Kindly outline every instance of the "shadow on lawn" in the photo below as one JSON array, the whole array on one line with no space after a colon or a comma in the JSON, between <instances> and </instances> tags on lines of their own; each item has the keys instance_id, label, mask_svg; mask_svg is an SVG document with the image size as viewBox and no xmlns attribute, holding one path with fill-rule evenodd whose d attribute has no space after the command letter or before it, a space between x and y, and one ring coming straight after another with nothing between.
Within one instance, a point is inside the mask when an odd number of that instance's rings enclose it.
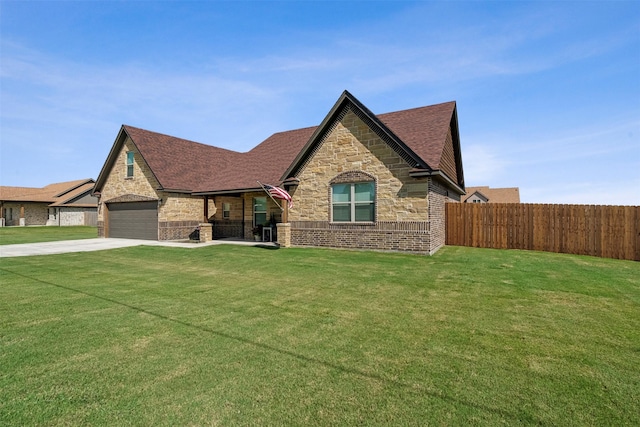
<instances>
[{"instance_id":1,"label":"shadow on lawn","mask_svg":"<svg viewBox=\"0 0 640 427\"><path fill-rule=\"evenodd\" d=\"M328 367L342 372L376 380L415 392L423 393L432 397L446 401L471 407L500 415L506 418L521 421L525 420L537 424L542 423L529 414L516 414L500 409L488 407L449 396L444 393L424 390L421 385L408 383L384 377L383 376L317 359L266 344L253 341L247 338L232 335L173 318L109 298L55 283L45 281L1 268L1 271L29 279L44 284L98 299L115 304L161 319L221 337L292 357L303 361Z\"/></svg>"},{"instance_id":2,"label":"shadow on lawn","mask_svg":"<svg viewBox=\"0 0 640 427\"><path fill-rule=\"evenodd\" d=\"M279 250L280 248L279 244L278 246L274 245L258 244L258 245L253 246L261 249L274 250Z\"/></svg>"}]
</instances>

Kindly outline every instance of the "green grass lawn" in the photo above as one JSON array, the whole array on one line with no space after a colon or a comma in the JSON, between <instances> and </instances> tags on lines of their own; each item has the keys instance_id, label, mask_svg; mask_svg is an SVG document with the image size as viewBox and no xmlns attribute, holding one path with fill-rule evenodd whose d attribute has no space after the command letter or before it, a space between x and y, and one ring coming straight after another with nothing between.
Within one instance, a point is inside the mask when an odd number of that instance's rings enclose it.
<instances>
[{"instance_id":1,"label":"green grass lawn","mask_svg":"<svg viewBox=\"0 0 640 427\"><path fill-rule=\"evenodd\" d=\"M637 425L640 408L640 263L548 253L446 247L432 257L410 255L311 249L270 250L250 247L221 246L187 249L145 246L98 252L0 259L0 425L600 425Z\"/></svg>"},{"instance_id":2,"label":"green grass lawn","mask_svg":"<svg viewBox=\"0 0 640 427\"><path fill-rule=\"evenodd\" d=\"M88 226L66 226L62 227L54 226L31 226L29 227L0 227L0 245L43 242L95 238L97 237L97 228Z\"/></svg>"}]
</instances>

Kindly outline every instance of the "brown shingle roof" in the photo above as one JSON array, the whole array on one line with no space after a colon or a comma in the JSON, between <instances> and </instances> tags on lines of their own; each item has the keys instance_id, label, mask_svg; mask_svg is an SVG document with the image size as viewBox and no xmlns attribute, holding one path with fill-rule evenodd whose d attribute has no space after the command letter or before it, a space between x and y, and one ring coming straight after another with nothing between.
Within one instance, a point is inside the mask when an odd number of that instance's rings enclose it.
<instances>
[{"instance_id":1,"label":"brown shingle roof","mask_svg":"<svg viewBox=\"0 0 640 427\"><path fill-rule=\"evenodd\" d=\"M22 196L29 194L37 193L41 192L41 188L24 187L6 186L0 186L0 200L5 201L10 201Z\"/></svg>"},{"instance_id":2,"label":"brown shingle roof","mask_svg":"<svg viewBox=\"0 0 640 427\"><path fill-rule=\"evenodd\" d=\"M461 202L465 201L477 191L483 195L488 199L488 203L520 203L519 187L503 188L491 188L487 186L478 186L476 187L467 187L465 195L461 196Z\"/></svg>"},{"instance_id":3,"label":"brown shingle roof","mask_svg":"<svg viewBox=\"0 0 640 427\"><path fill-rule=\"evenodd\" d=\"M227 191L258 188L257 180L266 183L279 183L280 177L312 134L315 128L306 128L274 134L249 152L240 153L126 125L122 127L130 137L163 189L193 192Z\"/></svg>"},{"instance_id":4,"label":"brown shingle roof","mask_svg":"<svg viewBox=\"0 0 640 427\"><path fill-rule=\"evenodd\" d=\"M301 156L320 127L311 127L276 133L248 152L242 153L124 125L95 186L98 192L103 182L103 176L113 164L116 146L124 142L124 136L128 135L136 146L158 181L162 189L198 193L235 191L259 188L257 181L279 185L285 173ZM340 102L350 102L392 133L412 152L411 157L419 156L431 169L440 169L441 158L449 127L453 120L455 111L455 102L451 102L379 115L375 116L345 91L328 117L332 114Z\"/></svg>"},{"instance_id":5,"label":"brown shingle roof","mask_svg":"<svg viewBox=\"0 0 640 427\"><path fill-rule=\"evenodd\" d=\"M125 125L123 128L137 147L140 153L156 177L162 188L172 190L181 190L191 192L212 174L217 174L239 160L241 153L170 136Z\"/></svg>"},{"instance_id":6,"label":"brown shingle roof","mask_svg":"<svg viewBox=\"0 0 640 427\"><path fill-rule=\"evenodd\" d=\"M58 203L57 205L63 204L63 202L69 200L78 195L86 191L91 190L95 182L91 179L78 180L51 184L41 188L25 187L14 187L0 186L0 200L5 201Z\"/></svg>"},{"instance_id":7,"label":"brown shingle roof","mask_svg":"<svg viewBox=\"0 0 640 427\"><path fill-rule=\"evenodd\" d=\"M456 105L454 101L446 103L378 115L379 119L392 131L413 151L433 169L441 169L440 161L453 113Z\"/></svg>"},{"instance_id":8,"label":"brown shingle roof","mask_svg":"<svg viewBox=\"0 0 640 427\"><path fill-rule=\"evenodd\" d=\"M283 173L289 166L313 133L316 127L311 127L274 134L250 151L241 155L239 164L228 164L226 168L216 171L207 181L203 181L194 191L199 192L257 188L257 181L270 184L278 184Z\"/></svg>"}]
</instances>

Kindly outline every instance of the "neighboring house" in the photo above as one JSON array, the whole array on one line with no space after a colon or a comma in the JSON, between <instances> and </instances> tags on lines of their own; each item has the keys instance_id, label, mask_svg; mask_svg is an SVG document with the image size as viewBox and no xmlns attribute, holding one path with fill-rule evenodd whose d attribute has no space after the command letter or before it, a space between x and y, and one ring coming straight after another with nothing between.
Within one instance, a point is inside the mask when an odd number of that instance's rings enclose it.
<instances>
[{"instance_id":1,"label":"neighboring house","mask_svg":"<svg viewBox=\"0 0 640 427\"><path fill-rule=\"evenodd\" d=\"M519 187L505 188L491 188L487 186L480 186L478 187L466 187L466 194L461 197L461 202L466 203L520 203Z\"/></svg>"},{"instance_id":2,"label":"neighboring house","mask_svg":"<svg viewBox=\"0 0 640 427\"><path fill-rule=\"evenodd\" d=\"M455 101L376 116L345 90L319 126L276 133L247 153L240 153L123 125L96 181L95 194L99 196L98 227L100 236L166 240L185 239L203 222L213 224L213 238L228 237L252 239L255 228L267 226L282 246L317 246L387 250L433 253L445 243L445 201L458 201L465 192ZM281 186L291 194L293 206L273 200L263 191L258 182Z\"/></svg>"},{"instance_id":3,"label":"neighboring house","mask_svg":"<svg viewBox=\"0 0 640 427\"><path fill-rule=\"evenodd\" d=\"M0 225L10 226L49 225L63 226L76 225L96 225L98 199L92 193L95 182L92 178L51 184L41 188L22 187L0 186Z\"/></svg>"}]
</instances>

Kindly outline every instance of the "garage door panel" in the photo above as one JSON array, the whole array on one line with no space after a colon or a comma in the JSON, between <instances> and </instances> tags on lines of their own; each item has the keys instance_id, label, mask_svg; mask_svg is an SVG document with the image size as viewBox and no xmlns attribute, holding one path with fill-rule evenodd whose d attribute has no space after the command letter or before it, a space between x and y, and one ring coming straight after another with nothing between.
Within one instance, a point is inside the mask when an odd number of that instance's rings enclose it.
<instances>
[{"instance_id":1,"label":"garage door panel","mask_svg":"<svg viewBox=\"0 0 640 427\"><path fill-rule=\"evenodd\" d=\"M150 240L158 240L158 225L157 202L141 202L113 203L108 205L109 213L109 237L126 238Z\"/></svg>"}]
</instances>

